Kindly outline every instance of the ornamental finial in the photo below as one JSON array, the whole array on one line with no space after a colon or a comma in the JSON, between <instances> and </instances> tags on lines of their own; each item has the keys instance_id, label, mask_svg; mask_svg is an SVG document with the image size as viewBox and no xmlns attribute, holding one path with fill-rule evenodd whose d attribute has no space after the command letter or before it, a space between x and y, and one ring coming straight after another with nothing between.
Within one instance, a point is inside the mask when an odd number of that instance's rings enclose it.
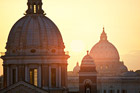
<instances>
[{"instance_id":1,"label":"ornamental finial","mask_svg":"<svg viewBox=\"0 0 140 93\"><path fill-rule=\"evenodd\" d=\"M77 66L79 66L79 62L77 62Z\"/></svg>"},{"instance_id":2,"label":"ornamental finial","mask_svg":"<svg viewBox=\"0 0 140 93\"><path fill-rule=\"evenodd\" d=\"M103 27L103 33L104 31L104 25Z\"/></svg>"},{"instance_id":3,"label":"ornamental finial","mask_svg":"<svg viewBox=\"0 0 140 93\"><path fill-rule=\"evenodd\" d=\"M89 50L87 50L87 55L89 55Z\"/></svg>"}]
</instances>

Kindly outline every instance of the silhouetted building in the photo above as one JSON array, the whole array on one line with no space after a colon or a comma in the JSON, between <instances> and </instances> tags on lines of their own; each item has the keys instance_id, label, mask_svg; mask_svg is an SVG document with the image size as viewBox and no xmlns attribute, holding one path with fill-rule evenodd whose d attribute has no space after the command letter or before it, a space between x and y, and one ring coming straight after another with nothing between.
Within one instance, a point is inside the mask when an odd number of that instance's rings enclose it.
<instances>
[{"instance_id":1,"label":"silhouetted building","mask_svg":"<svg viewBox=\"0 0 140 93\"><path fill-rule=\"evenodd\" d=\"M95 64L92 57L88 54L88 51L86 56L84 56L84 57L81 64L79 74L79 92L82 93L97 93L97 73Z\"/></svg>"},{"instance_id":2,"label":"silhouetted building","mask_svg":"<svg viewBox=\"0 0 140 93\"><path fill-rule=\"evenodd\" d=\"M10 32L6 46L6 51L7 49L5 56L2 56L3 61L4 79L4 89L0 91L0 93L20 93L41 93L45 93L49 92L54 93L64 93L68 91L67 84L67 60L69 56L65 54L64 49L65 48L61 34L59 30L55 24L47 17L46 17L44 12L42 9L42 0L28 0L28 8L26 12L25 16L20 19L15 23Z\"/></svg>"}]
</instances>

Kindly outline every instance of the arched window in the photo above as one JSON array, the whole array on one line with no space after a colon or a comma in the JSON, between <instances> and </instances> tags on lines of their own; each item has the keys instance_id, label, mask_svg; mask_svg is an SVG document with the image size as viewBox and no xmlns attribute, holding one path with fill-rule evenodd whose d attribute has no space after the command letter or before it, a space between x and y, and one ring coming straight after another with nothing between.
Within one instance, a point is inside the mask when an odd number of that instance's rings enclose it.
<instances>
[{"instance_id":1,"label":"arched window","mask_svg":"<svg viewBox=\"0 0 140 93\"><path fill-rule=\"evenodd\" d=\"M40 10L40 5L38 5L38 10Z\"/></svg>"},{"instance_id":2,"label":"arched window","mask_svg":"<svg viewBox=\"0 0 140 93\"><path fill-rule=\"evenodd\" d=\"M120 90L117 90L117 93L120 93Z\"/></svg>"},{"instance_id":3,"label":"arched window","mask_svg":"<svg viewBox=\"0 0 140 93\"><path fill-rule=\"evenodd\" d=\"M12 82L13 84L16 83L16 69L12 69Z\"/></svg>"},{"instance_id":4,"label":"arched window","mask_svg":"<svg viewBox=\"0 0 140 93\"><path fill-rule=\"evenodd\" d=\"M127 93L127 91L126 90L122 90L122 93Z\"/></svg>"},{"instance_id":5,"label":"arched window","mask_svg":"<svg viewBox=\"0 0 140 93\"><path fill-rule=\"evenodd\" d=\"M108 69L108 66L106 64L106 69Z\"/></svg>"},{"instance_id":6,"label":"arched window","mask_svg":"<svg viewBox=\"0 0 140 93\"><path fill-rule=\"evenodd\" d=\"M115 93L115 91L111 89L109 92L110 93Z\"/></svg>"},{"instance_id":7,"label":"arched window","mask_svg":"<svg viewBox=\"0 0 140 93\"><path fill-rule=\"evenodd\" d=\"M32 5L30 5L30 9L32 9Z\"/></svg>"},{"instance_id":8,"label":"arched window","mask_svg":"<svg viewBox=\"0 0 140 93\"><path fill-rule=\"evenodd\" d=\"M56 87L56 68L51 68L51 85L52 87Z\"/></svg>"},{"instance_id":9,"label":"arched window","mask_svg":"<svg viewBox=\"0 0 140 93\"><path fill-rule=\"evenodd\" d=\"M38 72L37 74L37 69L30 69L30 83L36 86L37 86L37 76Z\"/></svg>"},{"instance_id":10,"label":"arched window","mask_svg":"<svg viewBox=\"0 0 140 93\"><path fill-rule=\"evenodd\" d=\"M104 90L104 93L106 93L106 90Z\"/></svg>"},{"instance_id":11,"label":"arched window","mask_svg":"<svg viewBox=\"0 0 140 93\"><path fill-rule=\"evenodd\" d=\"M36 5L34 5L34 13L36 13Z\"/></svg>"},{"instance_id":12,"label":"arched window","mask_svg":"<svg viewBox=\"0 0 140 93\"><path fill-rule=\"evenodd\" d=\"M103 68L103 66L100 66L101 71Z\"/></svg>"},{"instance_id":13,"label":"arched window","mask_svg":"<svg viewBox=\"0 0 140 93\"><path fill-rule=\"evenodd\" d=\"M85 93L91 93L91 88L90 84L86 84L85 87Z\"/></svg>"}]
</instances>

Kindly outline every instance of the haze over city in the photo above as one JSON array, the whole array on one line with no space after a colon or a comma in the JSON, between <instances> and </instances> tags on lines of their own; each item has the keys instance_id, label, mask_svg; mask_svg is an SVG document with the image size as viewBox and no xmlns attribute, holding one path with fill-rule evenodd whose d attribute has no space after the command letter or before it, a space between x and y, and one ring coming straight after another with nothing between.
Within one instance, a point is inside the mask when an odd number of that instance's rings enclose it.
<instances>
[{"instance_id":1,"label":"haze over city","mask_svg":"<svg viewBox=\"0 0 140 93\"><path fill-rule=\"evenodd\" d=\"M68 0L70 1L64 0L46 0L48 1L43 0L43 8L45 12L47 17L51 18L55 23L58 27L62 35L64 41L65 47L65 51L69 51L70 59L69 57L68 64L68 70L72 70L75 65L76 65L77 61L80 63L87 50L91 50L92 47L98 42L100 38L100 34L102 33L102 28L105 27L105 32L107 33L108 39L117 49L120 55L121 59L128 68L130 70L135 70L140 69L139 67L140 65L139 61L140 55L140 27L139 23L140 19L140 0L85 0ZM27 10L27 5L26 7L27 0L21 0L23 1L15 0L10 1L2 0L1 0L0 13L0 45L0 52L6 52L5 48L9 32L14 23L22 16L24 16L24 12L22 12ZM2 73L2 60L0 60L0 76Z\"/></svg>"}]
</instances>

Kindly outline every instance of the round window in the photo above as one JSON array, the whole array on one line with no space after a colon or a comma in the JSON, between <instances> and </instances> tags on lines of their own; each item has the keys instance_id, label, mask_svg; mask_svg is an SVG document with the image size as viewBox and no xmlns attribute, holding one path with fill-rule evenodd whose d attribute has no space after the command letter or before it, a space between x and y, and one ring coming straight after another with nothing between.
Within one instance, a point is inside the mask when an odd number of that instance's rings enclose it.
<instances>
[{"instance_id":1,"label":"round window","mask_svg":"<svg viewBox=\"0 0 140 93\"><path fill-rule=\"evenodd\" d=\"M54 49L52 49L51 52L54 53L57 51Z\"/></svg>"},{"instance_id":2,"label":"round window","mask_svg":"<svg viewBox=\"0 0 140 93\"><path fill-rule=\"evenodd\" d=\"M37 51L35 49L31 49L31 53L35 53Z\"/></svg>"},{"instance_id":3,"label":"round window","mask_svg":"<svg viewBox=\"0 0 140 93\"><path fill-rule=\"evenodd\" d=\"M15 53L17 51L13 50L12 49L12 53Z\"/></svg>"}]
</instances>

